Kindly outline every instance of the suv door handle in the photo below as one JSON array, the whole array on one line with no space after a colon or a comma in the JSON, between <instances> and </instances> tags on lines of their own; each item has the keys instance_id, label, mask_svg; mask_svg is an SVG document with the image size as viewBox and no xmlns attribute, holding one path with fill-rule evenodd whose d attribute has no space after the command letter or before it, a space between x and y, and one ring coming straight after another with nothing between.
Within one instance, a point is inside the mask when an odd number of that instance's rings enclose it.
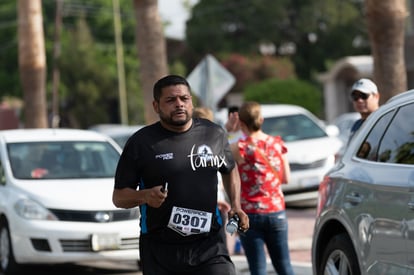
<instances>
[{"instance_id":1,"label":"suv door handle","mask_svg":"<svg viewBox=\"0 0 414 275\"><path fill-rule=\"evenodd\" d=\"M359 193L353 192L350 194L346 195L346 200L352 204L354 204L354 205L358 204L362 202L363 198Z\"/></svg>"}]
</instances>

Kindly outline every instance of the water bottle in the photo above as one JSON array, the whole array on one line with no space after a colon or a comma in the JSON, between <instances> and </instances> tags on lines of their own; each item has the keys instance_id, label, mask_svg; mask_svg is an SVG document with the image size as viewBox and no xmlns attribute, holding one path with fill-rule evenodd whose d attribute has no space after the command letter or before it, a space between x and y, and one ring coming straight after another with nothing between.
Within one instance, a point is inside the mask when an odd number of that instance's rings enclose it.
<instances>
[{"instance_id":1,"label":"water bottle","mask_svg":"<svg viewBox=\"0 0 414 275\"><path fill-rule=\"evenodd\" d=\"M236 213L232 218L230 218L226 226L226 231L232 235L239 229L239 223L240 219Z\"/></svg>"}]
</instances>

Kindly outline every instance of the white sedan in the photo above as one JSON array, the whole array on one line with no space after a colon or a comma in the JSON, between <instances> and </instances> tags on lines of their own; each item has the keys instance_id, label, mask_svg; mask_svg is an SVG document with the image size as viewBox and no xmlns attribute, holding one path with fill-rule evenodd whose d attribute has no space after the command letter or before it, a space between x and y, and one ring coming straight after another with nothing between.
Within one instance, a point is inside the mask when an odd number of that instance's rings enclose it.
<instances>
[{"instance_id":1,"label":"white sedan","mask_svg":"<svg viewBox=\"0 0 414 275\"><path fill-rule=\"evenodd\" d=\"M284 104L276 104L274 105L262 105L262 113L264 120L262 130L271 135L280 135L285 142L288 149L287 155L290 164L291 172L290 182L286 185L282 186L285 196L286 204L292 206L316 206L319 185L324 176L335 164L337 154L342 146L342 142L338 137L339 131L337 127L333 125L327 125L307 110L300 106Z\"/></svg>"},{"instance_id":2,"label":"white sedan","mask_svg":"<svg viewBox=\"0 0 414 275\"><path fill-rule=\"evenodd\" d=\"M10 274L21 268L21 264L78 263L117 260L139 260L139 209L117 209L112 202L112 194L114 183L114 175L121 149L113 140L104 135L85 130L57 129L20 129L0 131L0 269L5 274Z\"/></svg>"}]
</instances>

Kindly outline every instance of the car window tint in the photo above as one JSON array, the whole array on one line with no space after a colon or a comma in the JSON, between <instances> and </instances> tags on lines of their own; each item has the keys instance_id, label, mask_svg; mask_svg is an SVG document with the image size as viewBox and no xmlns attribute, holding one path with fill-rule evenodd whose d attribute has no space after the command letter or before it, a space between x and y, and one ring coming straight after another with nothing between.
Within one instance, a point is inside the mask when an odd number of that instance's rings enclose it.
<instances>
[{"instance_id":1,"label":"car window tint","mask_svg":"<svg viewBox=\"0 0 414 275\"><path fill-rule=\"evenodd\" d=\"M316 123L312 120L306 116L301 114L286 116L274 117L269 117L265 118L262 126L262 130L269 135L276 136L280 135L284 141L293 141L316 138L326 137L327 135L323 129Z\"/></svg>"},{"instance_id":2,"label":"car window tint","mask_svg":"<svg viewBox=\"0 0 414 275\"><path fill-rule=\"evenodd\" d=\"M409 104L401 107L397 112L387 130L381 142L378 153L378 161L390 163L409 164L414 165L414 104Z\"/></svg>"},{"instance_id":3,"label":"car window tint","mask_svg":"<svg viewBox=\"0 0 414 275\"><path fill-rule=\"evenodd\" d=\"M392 111L387 113L380 118L378 120L372 128L368 135L361 144L358 151L356 155L357 157L373 161L377 161L378 151L380 141L383 135L386 130L393 115L394 111Z\"/></svg>"},{"instance_id":4,"label":"car window tint","mask_svg":"<svg viewBox=\"0 0 414 275\"><path fill-rule=\"evenodd\" d=\"M106 178L114 176L117 163L119 159L119 154L112 145L106 142L96 142L75 141L71 142L44 142L14 143L8 144L8 152L12 170L15 177L22 179L57 179L80 178Z\"/></svg>"}]
</instances>

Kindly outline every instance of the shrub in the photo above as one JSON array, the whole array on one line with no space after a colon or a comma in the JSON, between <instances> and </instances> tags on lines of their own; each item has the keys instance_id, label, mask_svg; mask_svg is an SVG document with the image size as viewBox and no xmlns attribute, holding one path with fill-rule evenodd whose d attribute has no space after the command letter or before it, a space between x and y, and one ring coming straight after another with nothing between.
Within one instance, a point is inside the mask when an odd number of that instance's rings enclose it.
<instances>
[{"instance_id":1,"label":"shrub","mask_svg":"<svg viewBox=\"0 0 414 275\"><path fill-rule=\"evenodd\" d=\"M271 79L248 85L243 92L243 97L245 101L256 101L262 104L292 104L302 106L319 117L322 117L323 111L322 96L321 92L317 87L310 83L305 81L295 79L285 80L274 79Z\"/></svg>"}]
</instances>

